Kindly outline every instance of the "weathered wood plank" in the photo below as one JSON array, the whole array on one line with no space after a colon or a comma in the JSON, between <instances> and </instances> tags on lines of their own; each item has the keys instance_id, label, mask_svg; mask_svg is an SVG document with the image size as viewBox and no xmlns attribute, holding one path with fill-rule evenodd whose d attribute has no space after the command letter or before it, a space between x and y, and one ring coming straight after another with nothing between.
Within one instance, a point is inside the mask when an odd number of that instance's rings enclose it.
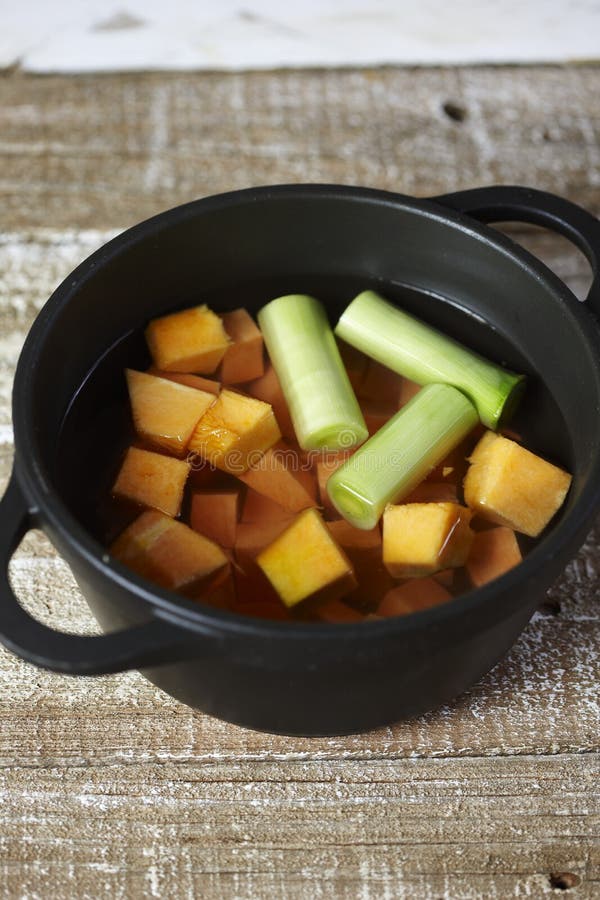
<instances>
[{"instance_id":1,"label":"weathered wood plank","mask_svg":"<svg viewBox=\"0 0 600 900\"><path fill-rule=\"evenodd\" d=\"M503 898L551 895L550 873L568 872L581 882L576 896L592 898L600 887L600 845L595 830L600 824L600 766L597 756L540 759L527 757L486 760L428 760L329 762L241 762L237 765L152 763L91 768L87 766L6 770L0 773L0 871L10 896L24 896L44 885L45 896L88 898L105 897L336 897Z\"/></svg>"},{"instance_id":2,"label":"weathered wood plank","mask_svg":"<svg viewBox=\"0 0 600 900\"><path fill-rule=\"evenodd\" d=\"M4 227L110 227L127 224L197 196L263 183L320 181L363 184L422 196L490 182L528 183L576 198L597 212L600 208L600 68L551 66L534 68L392 69L353 71L307 71L158 75L110 75L103 77L0 77L0 194ZM460 122L443 111L449 100L459 112Z\"/></svg>"},{"instance_id":3,"label":"weathered wood plank","mask_svg":"<svg viewBox=\"0 0 600 900\"><path fill-rule=\"evenodd\" d=\"M22 663L3 651L0 655L0 762L4 765L65 764L83 758L96 765L128 759L230 760L247 759L357 759L487 755L491 756L599 750L598 724L599 630L597 618L581 622L563 622L541 616L533 622L505 660L460 699L425 716L365 734L339 738L302 739L267 735L238 728L185 708L147 683L136 673L86 681L48 674ZM79 612L78 598L68 587L59 595L60 580L44 566L28 577L26 591L23 578L16 581L32 609L57 627L85 623L90 631L91 620ZM42 607L46 598L50 611Z\"/></svg>"}]
</instances>

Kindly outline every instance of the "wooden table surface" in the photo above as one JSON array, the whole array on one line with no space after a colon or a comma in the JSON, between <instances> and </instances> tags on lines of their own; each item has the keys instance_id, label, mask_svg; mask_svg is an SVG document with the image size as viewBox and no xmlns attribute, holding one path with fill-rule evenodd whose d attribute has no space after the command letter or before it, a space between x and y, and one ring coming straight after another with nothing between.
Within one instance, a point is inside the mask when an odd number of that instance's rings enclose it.
<instances>
[{"instance_id":1,"label":"wooden table surface","mask_svg":"<svg viewBox=\"0 0 600 900\"><path fill-rule=\"evenodd\" d=\"M473 689L445 708L377 732L330 740L276 737L237 728L180 706L135 673L94 679L74 679L43 672L0 650L0 893L7 898L363 898L510 898L567 894L583 898L600 897L600 607L598 596L600 532L593 532L509 655ZM12 456L10 393L14 367L26 330L53 287L85 256L118 230L167 207L206 194L262 183L317 181L370 185L423 196L486 183L521 183L552 190L600 212L600 68L585 67L483 68L35 78L7 71L0 80L0 491L8 478ZM28 535L12 564L12 578L24 605L43 621L70 631L94 631L94 624L67 568L41 533ZM564 239L518 227L510 232L557 271L581 298L590 280L588 264Z\"/></svg>"}]
</instances>

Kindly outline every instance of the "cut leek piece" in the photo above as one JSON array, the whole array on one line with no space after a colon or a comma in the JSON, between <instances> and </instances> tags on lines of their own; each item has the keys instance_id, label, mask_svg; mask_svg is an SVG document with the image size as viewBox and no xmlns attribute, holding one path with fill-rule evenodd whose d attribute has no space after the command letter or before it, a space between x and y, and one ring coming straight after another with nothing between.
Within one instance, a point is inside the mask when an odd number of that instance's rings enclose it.
<instances>
[{"instance_id":1,"label":"cut leek piece","mask_svg":"<svg viewBox=\"0 0 600 900\"><path fill-rule=\"evenodd\" d=\"M335 330L337 336L394 371L419 384L442 383L451 385L463 391L476 407L481 420L488 428L495 429L508 420L521 396L524 385L524 377L495 365L433 328L393 305L371 290L360 293L350 304L341 317Z\"/></svg>"},{"instance_id":2,"label":"cut leek piece","mask_svg":"<svg viewBox=\"0 0 600 900\"><path fill-rule=\"evenodd\" d=\"M458 390L446 384L432 384L425 387L397 413L338 469L327 481L327 491L332 504L345 519L357 528L368 529L375 527L387 504L400 501L409 494L446 455L459 444L478 422L476 407Z\"/></svg>"},{"instance_id":3,"label":"cut leek piece","mask_svg":"<svg viewBox=\"0 0 600 900\"><path fill-rule=\"evenodd\" d=\"M364 419L341 358L337 344L323 308L319 301L307 295L286 295L273 300L259 311L258 320L269 355L285 396L299 444L304 450L331 450L348 449L366 440L368 433Z\"/></svg>"}]
</instances>

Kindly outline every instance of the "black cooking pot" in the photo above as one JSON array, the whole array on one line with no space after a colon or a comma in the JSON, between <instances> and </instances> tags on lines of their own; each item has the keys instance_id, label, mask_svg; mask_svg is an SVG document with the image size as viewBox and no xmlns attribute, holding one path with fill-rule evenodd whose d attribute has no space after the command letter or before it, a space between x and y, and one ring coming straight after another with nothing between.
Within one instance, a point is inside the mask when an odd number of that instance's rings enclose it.
<instances>
[{"instance_id":1,"label":"black cooking pot","mask_svg":"<svg viewBox=\"0 0 600 900\"><path fill-rule=\"evenodd\" d=\"M249 727L290 734L317 735L346 733L380 726L435 707L469 687L509 649L549 587L581 545L600 503L600 335L595 316L600 314L600 222L573 204L548 194L517 187L491 187L425 200L348 187L304 185L259 188L208 198L163 213L125 232L85 260L56 290L34 323L19 360L13 395L15 458L13 475L0 507L0 641L24 659L57 672L92 675L136 668L174 697L206 712ZM110 558L96 537L92 506L83 502L103 470L95 463L108 453L124 407L122 365L144 361L139 328L151 317L204 299L217 310L243 305L253 311L279 293L310 292L324 299L334 320L355 293L370 286L486 355L528 375L528 390L516 424L531 446L574 472L573 486L563 513L517 568L490 584L439 607L410 616L360 624L279 623L245 617L199 605L153 586ZM71 568L105 635L83 636L57 633L29 617L16 600L6 575L10 557L27 529L42 527ZM594 268L594 282L584 306L557 277L513 242L475 221L533 221L564 234L583 250Z\"/></svg>"}]
</instances>

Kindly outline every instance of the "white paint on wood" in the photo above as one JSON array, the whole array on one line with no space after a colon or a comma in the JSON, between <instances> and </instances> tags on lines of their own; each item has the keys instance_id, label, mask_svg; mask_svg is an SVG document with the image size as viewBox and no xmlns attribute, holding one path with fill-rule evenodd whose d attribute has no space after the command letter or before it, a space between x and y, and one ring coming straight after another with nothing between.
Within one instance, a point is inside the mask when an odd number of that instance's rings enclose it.
<instances>
[{"instance_id":1,"label":"white paint on wood","mask_svg":"<svg viewBox=\"0 0 600 900\"><path fill-rule=\"evenodd\" d=\"M19 64L29 72L113 71L154 69L263 69L289 67L398 64L409 65L564 61L597 59L600 7L589 0L535 0L516 4L510 0L441 4L433 0L423 0L417 5L407 0L306 0L299 4L283 4L275 0L221 0L219 5L203 0L125 0L121 6L108 5L102 0L58 1L50 5L42 0L26 0L3 9L3 26L0 35L0 66Z\"/></svg>"}]
</instances>

